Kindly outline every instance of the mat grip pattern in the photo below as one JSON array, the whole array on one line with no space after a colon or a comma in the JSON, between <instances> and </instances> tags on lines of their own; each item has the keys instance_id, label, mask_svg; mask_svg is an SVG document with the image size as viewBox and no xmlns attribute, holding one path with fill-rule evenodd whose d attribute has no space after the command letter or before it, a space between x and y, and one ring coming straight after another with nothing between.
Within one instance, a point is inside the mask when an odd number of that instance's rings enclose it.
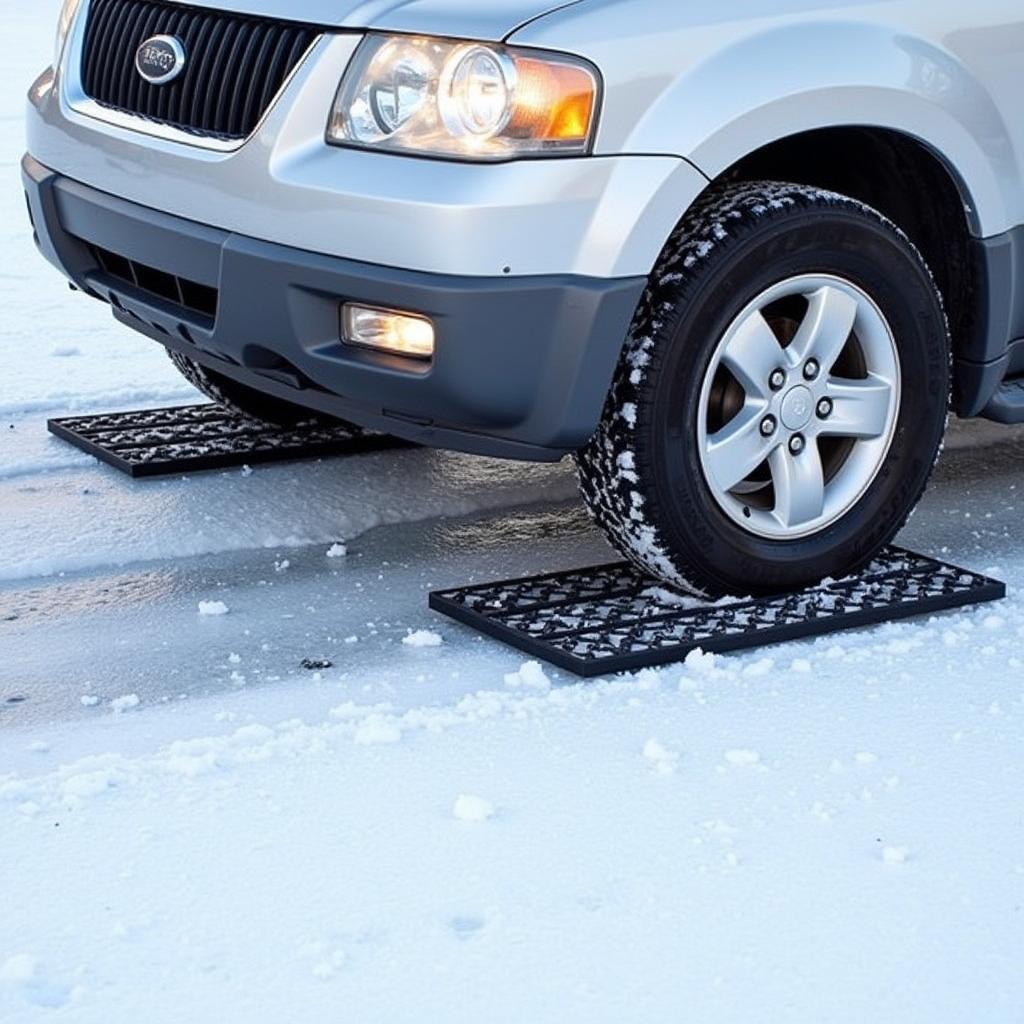
<instances>
[{"instance_id":1,"label":"mat grip pattern","mask_svg":"<svg viewBox=\"0 0 1024 1024\"><path fill-rule=\"evenodd\" d=\"M429 607L533 656L585 678L682 661L692 650L722 652L753 648L867 626L1002 599L1006 593L1004 583L912 552L890 547L856 576L830 581L793 593L759 599L732 599L711 603L671 591L625 562L431 593Z\"/></svg>"},{"instance_id":2,"label":"mat grip pattern","mask_svg":"<svg viewBox=\"0 0 1024 1024\"><path fill-rule=\"evenodd\" d=\"M47 426L51 433L134 478L189 473L252 464L347 455L401 446L406 443L382 434L365 433L342 424L332 425L313 420L287 428L273 426L228 410L214 403L166 408L50 419Z\"/></svg>"}]
</instances>

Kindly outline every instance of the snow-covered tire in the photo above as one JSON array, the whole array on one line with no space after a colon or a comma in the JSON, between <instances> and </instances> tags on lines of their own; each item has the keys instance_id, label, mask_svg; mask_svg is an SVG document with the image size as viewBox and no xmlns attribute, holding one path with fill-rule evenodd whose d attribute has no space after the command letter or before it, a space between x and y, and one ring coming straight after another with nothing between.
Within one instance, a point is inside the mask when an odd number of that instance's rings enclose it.
<instances>
[{"instance_id":1,"label":"snow-covered tire","mask_svg":"<svg viewBox=\"0 0 1024 1024\"><path fill-rule=\"evenodd\" d=\"M275 426L292 427L302 423L311 423L329 421L334 425L341 422L301 406L284 401L257 391L206 368L178 352L168 349L168 355L181 374L198 390L213 401L233 411ZM345 423L355 432L359 432L361 428Z\"/></svg>"},{"instance_id":2,"label":"snow-covered tire","mask_svg":"<svg viewBox=\"0 0 1024 1024\"><path fill-rule=\"evenodd\" d=\"M922 496L940 448L948 411L950 337L941 297L928 267L909 239L880 213L851 198L814 188L773 181L715 187L695 205L668 241L634 319L598 430L576 457L581 490L589 510L614 546L637 566L675 586L705 596L778 592L857 570L893 538ZM851 491L843 514L807 535L779 536L753 532L728 504L735 496L719 487L707 465L709 448L708 381L721 370L726 333L781 282L826 279L848 286L881 315L894 355L884 448L877 448L876 465L860 492ZM823 387L834 387L862 371L848 372L849 359L859 357L859 312L841 345L856 346L822 369ZM797 339L784 336L765 314L780 347L794 363L783 386L776 370L769 377L777 391L797 392L799 357L788 348ZM766 515L780 518L774 466L766 458L757 471L768 478ZM781 410L777 404L753 406L744 384L731 416ZM798 458L798 441L776 440L772 458ZM823 467L835 441L813 435L814 456ZM827 491L849 455L835 457L839 469L818 471ZM761 433L783 427L772 415L757 422ZM824 416L818 393L808 396L819 420ZM811 417L807 430L829 433ZM768 393L757 401L782 402ZM743 487L757 487L753 472ZM735 503L749 517L742 495ZM865 384L875 380L865 369Z\"/></svg>"}]
</instances>

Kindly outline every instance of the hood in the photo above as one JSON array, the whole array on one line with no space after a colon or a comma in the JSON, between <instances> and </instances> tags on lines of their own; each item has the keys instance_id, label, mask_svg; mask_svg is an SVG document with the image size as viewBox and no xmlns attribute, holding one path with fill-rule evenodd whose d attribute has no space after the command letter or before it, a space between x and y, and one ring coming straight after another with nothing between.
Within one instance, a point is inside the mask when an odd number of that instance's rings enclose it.
<instances>
[{"instance_id":1,"label":"hood","mask_svg":"<svg viewBox=\"0 0 1024 1024\"><path fill-rule=\"evenodd\" d=\"M520 26L540 16L577 3L582 0L189 0L190 6L195 6L345 28L378 30L452 36L496 41L504 39Z\"/></svg>"}]
</instances>

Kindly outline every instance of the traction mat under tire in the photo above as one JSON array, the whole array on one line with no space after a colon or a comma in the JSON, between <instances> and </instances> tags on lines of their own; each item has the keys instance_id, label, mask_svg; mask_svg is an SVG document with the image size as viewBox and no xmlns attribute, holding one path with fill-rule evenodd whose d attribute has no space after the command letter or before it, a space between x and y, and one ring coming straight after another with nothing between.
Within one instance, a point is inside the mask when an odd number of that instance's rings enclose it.
<instances>
[{"instance_id":1,"label":"traction mat under tire","mask_svg":"<svg viewBox=\"0 0 1024 1024\"><path fill-rule=\"evenodd\" d=\"M430 607L475 629L578 676L589 677L679 662L694 650L727 652L822 635L1002 599L1007 591L1002 582L898 548L888 548L857 575L774 597L708 602L671 591L625 562L431 593Z\"/></svg>"}]
</instances>

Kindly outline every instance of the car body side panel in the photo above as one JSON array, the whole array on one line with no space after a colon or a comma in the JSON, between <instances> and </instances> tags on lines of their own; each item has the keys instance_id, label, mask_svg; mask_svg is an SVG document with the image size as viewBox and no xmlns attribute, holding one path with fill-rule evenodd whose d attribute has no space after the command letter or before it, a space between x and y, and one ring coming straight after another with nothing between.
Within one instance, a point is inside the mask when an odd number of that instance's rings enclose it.
<instances>
[{"instance_id":1,"label":"car body side panel","mask_svg":"<svg viewBox=\"0 0 1024 1024\"><path fill-rule=\"evenodd\" d=\"M989 237L1024 223L1024 120L1018 110L1024 90L1024 6L1017 0L988 0L965 7L959 0L894 0L888 3L823 3L819 0L732 0L725 6L705 0L676 4L650 0L589 0L538 20L513 36L514 43L580 52L603 69L607 96L597 147L597 152L670 153L686 157L711 178L763 145L803 131L846 124L885 127L913 136L939 153L961 184L976 233Z\"/></svg>"}]
</instances>

